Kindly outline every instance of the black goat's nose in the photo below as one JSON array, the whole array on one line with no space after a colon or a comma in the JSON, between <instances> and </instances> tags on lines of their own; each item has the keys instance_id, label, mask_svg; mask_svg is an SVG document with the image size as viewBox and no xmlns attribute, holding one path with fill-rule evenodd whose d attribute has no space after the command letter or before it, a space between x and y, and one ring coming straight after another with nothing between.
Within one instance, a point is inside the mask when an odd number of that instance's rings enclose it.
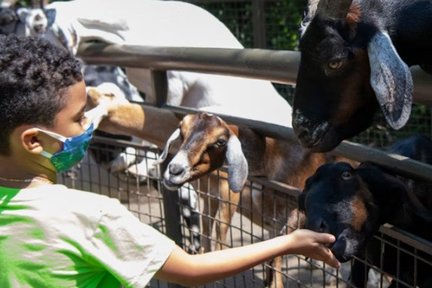
<instances>
[{"instance_id":1,"label":"black goat's nose","mask_svg":"<svg viewBox=\"0 0 432 288\"><path fill-rule=\"evenodd\" d=\"M168 168L171 175L175 175L176 176L181 175L184 171L184 167L181 165L173 163L171 163Z\"/></svg>"},{"instance_id":2,"label":"black goat's nose","mask_svg":"<svg viewBox=\"0 0 432 288\"><path fill-rule=\"evenodd\" d=\"M304 145L309 146L313 141L312 142L311 132L309 128L309 127L302 126L298 126L297 128L296 126L295 132L297 136L297 137Z\"/></svg>"},{"instance_id":3,"label":"black goat's nose","mask_svg":"<svg viewBox=\"0 0 432 288\"><path fill-rule=\"evenodd\" d=\"M298 126L300 127L296 127L296 133L298 137L298 138L307 140L311 138L309 137L310 133L310 129L308 127L302 126Z\"/></svg>"},{"instance_id":4,"label":"black goat's nose","mask_svg":"<svg viewBox=\"0 0 432 288\"><path fill-rule=\"evenodd\" d=\"M327 232L329 231L329 227L327 223L324 219L321 219L319 223L318 230L320 232Z\"/></svg>"},{"instance_id":5,"label":"black goat's nose","mask_svg":"<svg viewBox=\"0 0 432 288\"><path fill-rule=\"evenodd\" d=\"M302 115L302 113L298 111L296 111L292 122L293 128L295 133L299 139L308 141L308 139L310 139L311 128L310 121Z\"/></svg>"}]
</instances>

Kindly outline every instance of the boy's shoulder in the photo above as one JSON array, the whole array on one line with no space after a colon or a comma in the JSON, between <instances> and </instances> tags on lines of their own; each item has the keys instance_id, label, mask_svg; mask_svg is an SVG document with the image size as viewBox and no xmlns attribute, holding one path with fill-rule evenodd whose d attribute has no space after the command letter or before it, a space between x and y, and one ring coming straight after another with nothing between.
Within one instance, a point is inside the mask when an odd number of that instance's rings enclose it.
<instances>
[{"instance_id":1,"label":"boy's shoulder","mask_svg":"<svg viewBox=\"0 0 432 288\"><path fill-rule=\"evenodd\" d=\"M68 187L62 184L54 184L50 185L44 185L37 187L31 189L35 192L48 196L55 197L60 197L83 198L103 200L112 200L112 198L107 197L107 196L87 191L71 188Z\"/></svg>"},{"instance_id":2,"label":"boy's shoulder","mask_svg":"<svg viewBox=\"0 0 432 288\"><path fill-rule=\"evenodd\" d=\"M26 192L27 196L25 196L29 201L33 198L36 202L45 203L48 205L55 205L57 209L72 210L80 210L84 213L101 209L105 211L111 211L113 212L119 209L124 209L123 205L116 199L108 197L107 196L91 192L69 188L67 186L60 184L53 185L45 185L33 188L21 192Z\"/></svg>"}]
</instances>

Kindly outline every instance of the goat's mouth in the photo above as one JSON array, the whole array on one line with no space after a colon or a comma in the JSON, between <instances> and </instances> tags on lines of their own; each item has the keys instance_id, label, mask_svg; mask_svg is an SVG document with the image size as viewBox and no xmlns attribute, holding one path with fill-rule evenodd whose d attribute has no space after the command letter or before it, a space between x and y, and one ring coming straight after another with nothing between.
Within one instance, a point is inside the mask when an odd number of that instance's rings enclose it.
<instances>
[{"instance_id":1,"label":"goat's mouth","mask_svg":"<svg viewBox=\"0 0 432 288\"><path fill-rule=\"evenodd\" d=\"M186 173L182 175L171 175L168 173L166 173L163 178L162 184L169 190L176 190L178 189L186 183L190 182L198 178L198 176L196 176L190 173Z\"/></svg>"},{"instance_id":2,"label":"goat's mouth","mask_svg":"<svg viewBox=\"0 0 432 288\"><path fill-rule=\"evenodd\" d=\"M169 180L165 178L164 178L162 182L165 188L171 191L175 191L179 189L185 182L180 183L176 183L172 182Z\"/></svg>"},{"instance_id":3,"label":"goat's mouth","mask_svg":"<svg viewBox=\"0 0 432 288\"><path fill-rule=\"evenodd\" d=\"M182 186L186 182L190 181L191 176L190 169L186 166L181 164L175 163L170 163L165 171L163 175L163 180L162 182L165 187L170 190L175 190Z\"/></svg>"}]
</instances>

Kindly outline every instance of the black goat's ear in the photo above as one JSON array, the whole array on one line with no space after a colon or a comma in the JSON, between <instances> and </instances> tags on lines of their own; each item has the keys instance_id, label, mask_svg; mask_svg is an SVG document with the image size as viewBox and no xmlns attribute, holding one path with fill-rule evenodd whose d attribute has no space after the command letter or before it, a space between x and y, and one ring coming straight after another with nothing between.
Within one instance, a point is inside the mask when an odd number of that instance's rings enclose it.
<instances>
[{"instance_id":1,"label":"black goat's ear","mask_svg":"<svg viewBox=\"0 0 432 288\"><path fill-rule=\"evenodd\" d=\"M372 38L368 46L368 53L371 70L370 81L372 87L376 95L379 104L388 124L394 129L399 129L404 126L410 117L412 101L413 83L411 73L408 67L399 56L388 34L384 32L378 32Z\"/></svg>"},{"instance_id":2,"label":"black goat's ear","mask_svg":"<svg viewBox=\"0 0 432 288\"><path fill-rule=\"evenodd\" d=\"M248 164L242 150L240 141L236 136L232 134L229 139L227 145L226 160L228 164L228 179L229 185L231 190L235 192L240 192L243 188L248 176Z\"/></svg>"}]
</instances>

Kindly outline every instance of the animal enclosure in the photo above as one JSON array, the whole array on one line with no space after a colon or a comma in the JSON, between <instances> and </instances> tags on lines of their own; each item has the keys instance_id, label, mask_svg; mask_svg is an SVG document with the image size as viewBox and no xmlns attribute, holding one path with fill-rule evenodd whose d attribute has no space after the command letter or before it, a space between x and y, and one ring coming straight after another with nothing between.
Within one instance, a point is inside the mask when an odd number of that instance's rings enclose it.
<instances>
[{"instance_id":1,"label":"animal enclosure","mask_svg":"<svg viewBox=\"0 0 432 288\"><path fill-rule=\"evenodd\" d=\"M97 137L90 149L89 156L80 164L78 168L66 174L58 176L60 181L72 187L90 191L116 198L131 211L142 221L149 224L163 232L167 233L167 226L172 225L178 228L180 235L174 235L177 242L187 250L191 243L191 235L197 231L190 231L180 210L189 208L178 202L179 210L176 219L167 218L167 212L164 206L164 201L162 185L160 177L136 177L133 173L115 175L108 173L103 165L95 163L94 158L103 159L104 154L111 153L119 148L131 146L137 148L137 152L146 152L148 148L142 147L130 142ZM281 274L285 287L348 287L347 280L350 269L350 263L346 263L338 272L328 267L323 267L321 262L312 261L299 256L283 257L282 271L275 271ZM241 202L232 222L229 226L227 241L221 244L226 247L233 247L259 241L269 237L269 232L249 220L251 216L262 217L259 213L259 209L251 209L251 203L245 203ZM393 227L383 226L375 237L380 240L381 249L389 249L394 246L401 254L407 253L416 259L416 265L421 262L426 263L432 272L432 262L419 256L423 252L432 257L432 243L401 231ZM273 223L278 219L288 219L288 215L278 215L281 210L275 208L281 205L296 206L298 194L285 185L275 182L270 182L265 179L250 177L246 185L260 190L270 187L275 191L266 195L274 204L274 214L262 220L268 223ZM205 287L263 287L270 274L271 264L257 266L250 270L237 276L204 286ZM371 287L387 287L389 279L387 275L381 273L381 267L373 267L374 272L370 272L369 282ZM197 192L203 197L199 204L199 212L206 196L210 197L205 190L198 188ZM218 219L201 213L201 222ZM150 287L167 287L165 283L153 281ZM174 192L168 191L166 198L176 198ZM216 245L214 235L210 239L213 248ZM133 156L142 157L143 153ZM286 231L274 231L278 234Z\"/></svg>"},{"instance_id":2,"label":"animal enclosure","mask_svg":"<svg viewBox=\"0 0 432 288\"><path fill-rule=\"evenodd\" d=\"M85 60L94 63L108 63L127 66L153 67L156 78L163 79L164 70L173 69L223 73L235 75L253 76L257 78L270 79L288 83L293 72L296 56L290 51L264 51L268 57L259 58L250 51L232 51L228 49L179 49L142 47L131 50L123 46L121 52L115 47L95 47L84 47L82 55ZM159 178L144 181L142 177L136 178L126 175L108 175L95 164L87 164L87 172L80 174L86 180L82 181L78 176L74 181L75 187L109 195L113 197L117 197L144 221L153 225L171 237L185 249L189 250L195 231L189 230L181 213L188 208L178 202L176 193L168 192L164 189ZM272 264L259 266L236 277L208 285L206 287L264 287L266 281L271 281L268 275L281 275L284 287L349 287L347 280L350 269L350 263L345 264L343 268L337 272L327 267L320 267L321 264L294 256L283 258L283 268L271 274ZM430 260L420 257L421 253L431 254L432 244L429 242L391 227L382 227L377 237L381 244L381 250L395 246L399 253L410 253L416 260L414 266L421 262L432 268ZM269 232L249 221L251 215L261 216L258 209L251 209L251 203L241 203L235 218L229 226L228 239L223 245L236 246L258 241L269 236ZM411 175L415 169L423 179L430 179L431 167L417 167L408 160L403 160L366 150L354 143L343 143L336 150L349 158L354 157L359 161L373 161L392 169ZM270 203L291 206L296 203L296 195L284 185L262 179L250 179L247 185L256 189L272 188L275 192L266 193ZM284 127L275 127L260 124L253 126L269 136L281 137L288 141L290 131ZM383 269L377 266L369 277L370 287L387 287L390 279L388 275L380 273ZM275 207L272 216L262 221L273 223L278 219L288 219L288 215L277 215L281 211ZM213 196L207 195L207 189L198 188L196 192L202 195L199 205ZM201 213L201 224L210 221L217 221L217 217ZM179 114L181 109L164 105L165 108ZM154 86L164 92L163 81ZM212 235L209 240L214 248L216 238ZM128 58L116 58L123 53L128 54ZM152 287L163 287L163 284L155 282ZM242 124L254 122L243 119ZM273 67L267 70L261 69L263 67ZM410 248L402 247L406 243ZM126 143L116 143L123 145L130 145ZM398 279L397 274L393 280ZM105 177L100 176L105 173Z\"/></svg>"},{"instance_id":3,"label":"animal enclosure","mask_svg":"<svg viewBox=\"0 0 432 288\"><path fill-rule=\"evenodd\" d=\"M240 202L233 220L229 223L221 222L219 216L203 212L204 204L215 198L220 206L231 206L233 202L208 193L210 187L196 186L194 191L187 185L182 192L195 192L200 196L197 209L202 224L215 221L217 226L229 225L227 241L217 243L215 232L209 236L188 225L188 217L194 212L180 200L178 194L164 188L159 174L149 171L152 160L159 151L130 142L96 137L88 157L77 168L60 176L60 182L72 187L116 198L142 221L151 225L169 236L187 251L193 250L197 236L214 246L233 247L264 240L273 235L286 232L288 227L289 211L279 208L297 206L297 197L299 192L286 185L263 178L249 177L246 186L253 191L266 191L259 194L266 198L264 202L273 204L270 213L267 206L265 216L261 213L264 209L252 205L252 200ZM223 49L213 51L204 49L176 49L153 47L111 47L98 44L85 47L81 55L86 63L107 64L138 68L151 68L151 75L154 81L151 87L160 98L157 104L169 110L177 109L164 105L166 70L174 70L216 73L264 79L280 83L275 85L291 104L294 87L285 84L294 84L298 57L291 45L297 41L294 34L289 37L278 29L297 26L299 14L275 16L275 11L283 13L289 0L254 0L216 1L198 0L193 2L210 10L229 27L245 47L281 49L270 51L263 50L255 54L249 49L238 51ZM270 282L276 287L350 287L347 280L352 264L347 262L338 272L317 262L293 255L282 259L281 269L275 271L273 263L258 266L237 276L210 284L205 287L263 287ZM381 254L390 249L396 249L399 256L396 261L398 268L404 253L415 259L412 264L414 271L425 266L432 272L432 243L385 224L374 237L380 242ZM406 127L398 132L388 129L385 124L380 124L351 140L376 147L381 147L414 132L420 132L431 135L431 111L429 107L417 104L413 107L416 112ZM359 161L373 161L386 167L412 176L416 175L431 182L432 167L419 166L409 161L357 147L357 143L343 143L335 152ZM134 171L130 169L124 173L109 173L101 161L109 154L127 147L134 147L124 153L143 164L147 164L147 168ZM387 287L390 280L395 280L398 287L415 287L417 282L416 275L411 286L400 281L403 270L399 270L392 276L385 274L381 265L373 266L369 279L369 287ZM261 124L251 125L266 135L287 140L292 132L284 127L271 127ZM151 287L173 287L164 283L153 281ZM215 172L217 177L224 177L226 168ZM266 227L252 223L249 219L259 219ZM430 84L422 88L429 96ZM270 232L268 227L284 227ZM277 26L272 26L276 19L280 20ZM283 280L275 283L276 275ZM241 124L253 122L244 119ZM366 258L366 265L371 266Z\"/></svg>"}]
</instances>

